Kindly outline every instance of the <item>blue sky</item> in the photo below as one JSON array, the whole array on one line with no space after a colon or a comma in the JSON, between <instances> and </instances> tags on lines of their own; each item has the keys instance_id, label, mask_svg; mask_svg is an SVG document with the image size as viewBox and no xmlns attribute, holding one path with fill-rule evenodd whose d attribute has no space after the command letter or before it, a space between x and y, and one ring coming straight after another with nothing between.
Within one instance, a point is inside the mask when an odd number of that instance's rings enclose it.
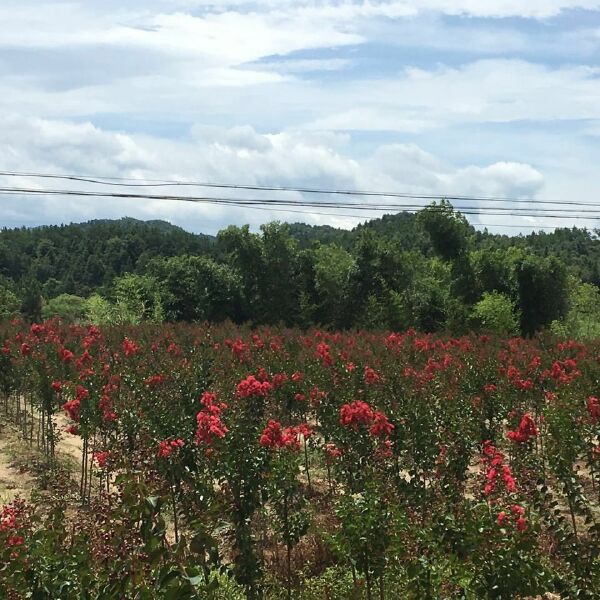
<instances>
[{"instance_id":1,"label":"blue sky","mask_svg":"<svg viewBox=\"0 0 600 600\"><path fill-rule=\"evenodd\" d=\"M115 1L2 0L0 16L0 170L70 173L117 177L399 191L444 194L596 201L600 176L600 0L333 0L177 0ZM274 218L351 227L359 220L313 214L301 215L156 201L1 197L0 222L6 226L67 222L106 217L163 218L193 231L212 233L230 223L257 225ZM572 225L596 227L595 221L516 218L509 223L527 228ZM495 226L492 231L503 232L507 217L472 218ZM24 177L1 182L30 186L40 184Z\"/></svg>"}]
</instances>

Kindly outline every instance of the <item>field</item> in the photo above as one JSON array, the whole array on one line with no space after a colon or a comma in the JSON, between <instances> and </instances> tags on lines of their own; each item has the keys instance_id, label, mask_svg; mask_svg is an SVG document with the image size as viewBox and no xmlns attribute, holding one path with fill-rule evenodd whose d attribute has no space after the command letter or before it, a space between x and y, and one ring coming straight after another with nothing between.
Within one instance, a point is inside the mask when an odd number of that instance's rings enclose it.
<instances>
[{"instance_id":1,"label":"field","mask_svg":"<svg viewBox=\"0 0 600 600\"><path fill-rule=\"evenodd\" d=\"M0 598L85 599L299 598L308 600L476 598L600 598L600 399L600 345L546 337L505 339L475 335L457 339L417 334L361 331L338 333L271 328L251 329L233 325L147 325L135 327L66 326L56 322L28 325L16 320L2 327L0 359L0 498L7 503L0 511Z\"/></svg>"}]
</instances>

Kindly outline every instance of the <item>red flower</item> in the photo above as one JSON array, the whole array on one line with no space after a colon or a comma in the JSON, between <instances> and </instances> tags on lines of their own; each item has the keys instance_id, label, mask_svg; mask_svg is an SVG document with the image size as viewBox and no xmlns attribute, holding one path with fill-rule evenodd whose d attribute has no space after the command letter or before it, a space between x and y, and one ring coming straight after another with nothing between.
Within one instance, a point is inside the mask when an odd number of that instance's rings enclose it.
<instances>
[{"instance_id":1,"label":"red flower","mask_svg":"<svg viewBox=\"0 0 600 600\"><path fill-rule=\"evenodd\" d=\"M304 423L297 425L295 429L298 434L302 435L304 439L307 439L312 436L314 432L313 431L311 427L307 423Z\"/></svg>"},{"instance_id":2,"label":"red flower","mask_svg":"<svg viewBox=\"0 0 600 600\"><path fill-rule=\"evenodd\" d=\"M159 446L158 455L160 457L167 458L175 451L179 449L185 445L184 441L180 439L173 440L166 440L159 442Z\"/></svg>"},{"instance_id":3,"label":"red flower","mask_svg":"<svg viewBox=\"0 0 600 600\"><path fill-rule=\"evenodd\" d=\"M326 453L329 460L332 460L342 456L342 450L337 447L334 443L330 442L325 444L324 448Z\"/></svg>"},{"instance_id":4,"label":"red flower","mask_svg":"<svg viewBox=\"0 0 600 600\"><path fill-rule=\"evenodd\" d=\"M152 375L148 377L144 380L144 384L149 387L152 388L156 387L162 384L166 380L166 376L163 374L155 374L157 375Z\"/></svg>"},{"instance_id":5,"label":"red flower","mask_svg":"<svg viewBox=\"0 0 600 600\"><path fill-rule=\"evenodd\" d=\"M284 448L295 450L299 450L300 446L299 439L300 430L295 427L287 427L283 430L279 421L269 420L259 439L259 444L264 447L271 449ZM304 423L303 428L310 428Z\"/></svg>"},{"instance_id":6,"label":"red flower","mask_svg":"<svg viewBox=\"0 0 600 600\"><path fill-rule=\"evenodd\" d=\"M21 354L24 356L29 356L31 353L31 347L26 343L22 343L20 349Z\"/></svg>"},{"instance_id":7,"label":"red flower","mask_svg":"<svg viewBox=\"0 0 600 600\"><path fill-rule=\"evenodd\" d=\"M74 357L74 353L66 348L65 347L61 347L58 351L58 355L60 359L61 360L66 363L71 362Z\"/></svg>"},{"instance_id":8,"label":"red flower","mask_svg":"<svg viewBox=\"0 0 600 600\"><path fill-rule=\"evenodd\" d=\"M108 451L102 451L100 452L94 452L92 456L93 456L93 458L97 463L100 468L103 469L106 467L108 459L110 458L111 453Z\"/></svg>"},{"instance_id":9,"label":"red flower","mask_svg":"<svg viewBox=\"0 0 600 600\"><path fill-rule=\"evenodd\" d=\"M63 409L73 421L79 422L80 418L80 400L76 397L75 399L65 402L62 406Z\"/></svg>"},{"instance_id":10,"label":"red flower","mask_svg":"<svg viewBox=\"0 0 600 600\"><path fill-rule=\"evenodd\" d=\"M516 430L507 432L507 437L516 443L524 443L528 441L532 438L538 436L538 429L533 419L529 414L525 414L522 418L517 429Z\"/></svg>"},{"instance_id":11,"label":"red flower","mask_svg":"<svg viewBox=\"0 0 600 600\"><path fill-rule=\"evenodd\" d=\"M317 357L321 359L322 363L327 366L331 366L333 364L333 360L330 353L330 346L323 342L321 342L317 345L316 352Z\"/></svg>"},{"instance_id":12,"label":"red flower","mask_svg":"<svg viewBox=\"0 0 600 600\"><path fill-rule=\"evenodd\" d=\"M24 544L24 538L21 536L10 536L8 539L7 543L9 547L20 546Z\"/></svg>"},{"instance_id":13,"label":"red flower","mask_svg":"<svg viewBox=\"0 0 600 600\"><path fill-rule=\"evenodd\" d=\"M343 405L340 410L340 423L344 426L351 426L356 432L360 424L370 425L373 419L373 412L369 404L363 401L356 400L350 404Z\"/></svg>"},{"instance_id":14,"label":"red flower","mask_svg":"<svg viewBox=\"0 0 600 600\"><path fill-rule=\"evenodd\" d=\"M122 348L125 355L127 357L133 356L139 352L139 346L133 341L126 337L122 344Z\"/></svg>"},{"instance_id":15,"label":"red flower","mask_svg":"<svg viewBox=\"0 0 600 600\"><path fill-rule=\"evenodd\" d=\"M591 395L587 400L587 410L590 416L592 423L597 423L600 416L600 404L599 399Z\"/></svg>"},{"instance_id":16,"label":"red flower","mask_svg":"<svg viewBox=\"0 0 600 600\"><path fill-rule=\"evenodd\" d=\"M242 380L236 387L236 395L241 398L247 398L254 395L264 397L272 390L272 384L267 381L259 381L254 375L249 375L246 379Z\"/></svg>"},{"instance_id":17,"label":"red flower","mask_svg":"<svg viewBox=\"0 0 600 600\"><path fill-rule=\"evenodd\" d=\"M200 400L204 407L196 416L197 425L196 436L196 445L203 443L210 446L216 438L220 439L224 437L228 431L227 427L223 423L221 419L221 413L228 407L222 403L217 403L217 397L215 393L206 390L201 396Z\"/></svg>"},{"instance_id":18,"label":"red flower","mask_svg":"<svg viewBox=\"0 0 600 600\"><path fill-rule=\"evenodd\" d=\"M486 466L486 481L483 492L486 497L491 495L496 489L500 478L504 484L506 490L510 493L514 493L517 489L516 482L508 465L504 464L505 457L488 439L483 446L483 456L482 461Z\"/></svg>"},{"instance_id":19,"label":"red flower","mask_svg":"<svg viewBox=\"0 0 600 600\"><path fill-rule=\"evenodd\" d=\"M369 432L376 437L386 437L390 435L394 429L394 425L390 423L386 415L379 411L373 411L369 404L363 401L358 400L348 404L343 405L340 410L340 422L343 426L350 427L355 431L358 431L359 426L363 425L369 428Z\"/></svg>"},{"instance_id":20,"label":"red flower","mask_svg":"<svg viewBox=\"0 0 600 600\"><path fill-rule=\"evenodd\" d=\"M273 389L276 389L282 386L288 379L288 377L286 373L279 373L274 375L272 379L272 383Z\"/></svg>"},{"instance_id":21,"label":"red flower","mask_svg":"<svg viewBox=\"0 0 600 600\"><path fill-rule=\"evenodd\" d=\"M373 424L371 425L370 432L373 435L377 437L388 437L392 432L394 428L394 425L390 423L386 415L379 411L376 411L373 415Z\"/></svg>"},{"instance_id":22,"label":"red flower","mask_svg":"<svg viewBox=\"0 0 600 600\"><path fill-rule=\"evenodd\" d=\"M364 371L364 378L365 384L370 385L377 384L382 382L382 378L380 374L369 366L365 366Z\"/></svg>"},{"instance_id":23,"label":"red flower","mask_svg":"<svg viewBox=\"0 0 600 600\"><path fill-rule=\"evenodd\" d=\"M516 525L519 532L524 532L527 528L527 523L524 517L519 517L516 521Z\"/></svg>"},{"instance_id":24,"label":"red flower","mask_svg":"<svg viewBox=\"0 0 600 600\"><path fill-rule=\"evenodd\" d=\"M505 511L501 511L498 515L497 520L499 526L503 527L508 517Z\"/></svg>"},{"instance_id":25,"label":"red flower","mask_svg":"<svg viewBox=\"0 0 600 600\"><path fill-rule=\"evenodd\" d=\"M56 380L52 382L51 386L54 392L55 391L56 393L60 393L62 389L62 384L60 381L56 381Z\"/></svg>"}]
</instances>

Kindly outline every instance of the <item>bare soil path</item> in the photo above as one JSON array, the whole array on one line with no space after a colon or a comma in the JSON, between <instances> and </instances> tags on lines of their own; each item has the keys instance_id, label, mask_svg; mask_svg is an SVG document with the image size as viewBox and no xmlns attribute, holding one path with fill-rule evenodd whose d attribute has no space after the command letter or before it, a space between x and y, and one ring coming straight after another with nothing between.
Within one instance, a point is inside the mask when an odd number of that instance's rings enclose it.
<instances>
[{"instance_id":1,"label":"bare soil path","mask_svg":"<svg viewBox=\"0 0 600 600\"><path fill-rule=\"evenodd\" d=\"M19 458L21 446L17 431L10 425L0 421L0 505L10 502L17 497L28 498L35 486L35 480L33 476L25 467Z\"/></svg>"}]
</instances>

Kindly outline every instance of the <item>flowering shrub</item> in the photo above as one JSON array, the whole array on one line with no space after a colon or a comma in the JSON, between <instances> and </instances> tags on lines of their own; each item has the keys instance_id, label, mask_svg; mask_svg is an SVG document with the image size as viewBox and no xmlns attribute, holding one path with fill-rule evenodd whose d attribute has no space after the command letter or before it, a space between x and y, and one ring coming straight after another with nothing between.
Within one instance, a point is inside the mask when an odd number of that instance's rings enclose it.
<instances>
[{"instance_id":1,"label":"flowering shrub","mask_svg":"<svg viewBox=\"0 0 600 600\"><path fill-rule=\"evenodd\" d=\"M31 447L39 446L41 467L51 481L61 467L53 453L65 431L81 441L81 462L74 499L52 513L67 537L59 540L43 501L10 505L0 512L0 537L5 568L0 567L0 597L28 598L27 582L44 580L53 569L67 586L54 597L74 598L94 580L96 597L199 597L211 583L251 598L301 596L304 589L322 589L328 573L344 571L356 598L486 597L505 598L552 592L575 598L578 590L600 589L598 507L600 464L599 343L580 344L565 340L480 337L447 338L408 332L400 333L301 331L270 328L252 329L231 325L173 325L102 328L50 322L27 327L17 322L0 326L0 382L4 419L13 421ZM53 555L51 570L43 554Z\"/></svg>"}]
</instances>

